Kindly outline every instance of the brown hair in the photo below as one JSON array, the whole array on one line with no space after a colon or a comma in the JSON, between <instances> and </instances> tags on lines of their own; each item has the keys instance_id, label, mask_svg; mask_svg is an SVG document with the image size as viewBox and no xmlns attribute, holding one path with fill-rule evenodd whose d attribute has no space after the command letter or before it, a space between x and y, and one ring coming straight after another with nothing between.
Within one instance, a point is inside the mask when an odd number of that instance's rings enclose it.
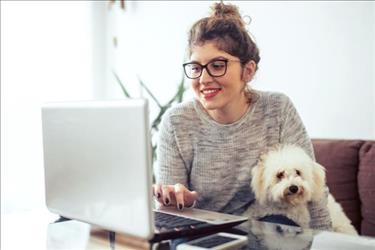
<instances>
[{"instance_id":1,"label":"brown hair","mask_svg":"<svg viewBox=\"0 0 375 250\"><path fill-rule=\"evenodd\" d=\"M190 57L192 53L193 47L202 45L206 42L213 42L216 44L217 48L239 58L242 65L244 65L252 60L256 65L256 71L258 68L258 64L260 60L259 51L258 47L250 36L246 28L246 24L239 13L237 6L230 4L225 4L222 2L214 3L211 7L212 11L211 16L203 18L194 23L189 32L188 39L188 52ZM245 94L248 98L250 102L254 93L247 84L245 90Z\"/></svg>"},{"instance_id":2,"label":"brown hair","mask_svg":"<svg viewBox=\"0 0 375 250\"><path fill-rule=\"evenodd\" d=\"M202 45L208 41L213 41L219 49L239 58L243 65L252 60L258 65L260 60L259 51L257 46L250 36L245 26L246 25L239 13L238 8L234 5L221 3L215 3L211 6L212 12L211 16L203 18L194 23L189 32L188 45L188 49L189 57L192 53L193 46Z\"/></svg>"}]
</instances>

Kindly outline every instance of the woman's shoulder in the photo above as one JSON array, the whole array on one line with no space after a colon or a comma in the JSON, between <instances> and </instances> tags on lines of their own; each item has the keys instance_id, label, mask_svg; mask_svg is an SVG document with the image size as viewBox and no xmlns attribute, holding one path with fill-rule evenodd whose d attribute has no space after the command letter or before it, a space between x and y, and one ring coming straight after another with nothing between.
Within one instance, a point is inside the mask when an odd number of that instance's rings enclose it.
<instances>
[{"instance_id":1,"label":"woman's shoulder","mask_svg":"<svg viewBox=\"0 0 375 250\"><path fill-rule=\"evenodd\" d=\"M166 111L166 115L172 116L176 116L187 115L193 112L194 112L194 101L192 98L191 100L187 100L180 103L176 104L171 107Z\"/></svg>"},{"instance_id":2,"label":"woman's shoulder","mask_svg":"<svg viewBox=\"0 0 375 250\"><path fill-rule=\"evenodd\" d=\"M254 99L255 104L255 108L254 113L258 114L260 118L261 117L267 116L271 117L280 116L288 107L293 106L293 105L289 97L285 94L280 92L268 91L264 91L254 90L255 100Z\"/></svg>"},{"instance_id":3,"label":"woman's shoulder","mask_svg":"<svg viewBox=\"0 0 375 250\"><path fill-rule=\"evenodd\" d=\"M259 107L262 107L273 110L278 110L282 108L291 103L291 101L289 97L285 94L280 92L268 91L261 91L257 90L255 91L256 101L258 103Z\"/></svg>"},{"instance_id":4,"label":"woman's shoulder","mask_svg":"<svg viewBox=\"0 0 375 250\"><path fill-rule=\"evenodd\" d=\"M187 100L180 103L174 105L167 110L163 116L164 121L165 120L174 121L179 121L183 120L185 121L194 119L197 115L194 106L195 101L196 100L192 99L191 100Z\"/></svg>"},{"instance_id":5,"label":"woman's shoulder","mask_svg":"<svg viewBox=\"0 0 375 250\"><path fill-rule=\"evenodd\" d=\"M255 93L258 97L259 100L263 102L287 102L291 99L285 94L280 92L270 91L264 91L256 90Z\"/></svg>"}]
</instances>

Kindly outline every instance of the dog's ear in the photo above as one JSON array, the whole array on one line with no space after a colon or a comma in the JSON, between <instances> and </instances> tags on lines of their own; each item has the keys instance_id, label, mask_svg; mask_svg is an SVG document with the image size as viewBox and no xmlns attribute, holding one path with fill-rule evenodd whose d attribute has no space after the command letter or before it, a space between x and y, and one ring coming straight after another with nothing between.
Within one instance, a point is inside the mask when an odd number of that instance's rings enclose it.
<instances>
[{"instance_id":1,"label":"dog's ear","mask_svg":"<svg viewBox=\"0 0 375 250\"><path fill-rule=\"evenodd\" d=\"M264 167L262 159L261 158L258 162L258 164L254 167L253 168L251 172L252 175L251 186L256 198L260 204L263 204L265 200L265 191L263 190L264 188Z\"/></svg>"},{"instance_id":2,"label":"dog's ear","mask_svg":"<svg viewBox=\"0 0 375 250\"><path fill-rule=\"evenodd\" d=\"M318 201L323 197L326 184L326 179L325 168L319 164L315 162L314 162L312 168L313 166L313 172L312 170L313 175L313 179L312 196L312 200L314 201Z\"/></svg>"}]
</instances>

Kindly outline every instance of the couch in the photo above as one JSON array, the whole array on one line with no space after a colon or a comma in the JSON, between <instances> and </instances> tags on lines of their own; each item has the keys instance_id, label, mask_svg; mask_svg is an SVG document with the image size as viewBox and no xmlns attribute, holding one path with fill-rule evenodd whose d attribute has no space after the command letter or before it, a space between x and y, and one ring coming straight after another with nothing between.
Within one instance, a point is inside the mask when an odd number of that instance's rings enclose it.
<instances>
[{"instance_id":1,"label":"couch","mask_svg":"<svg viewBox=\"0 0 375 250\"><path fill-rule=\"evenodd\" d=\"M327 139L312 139L316 161L326 168L327 184L331 193L342 206L346 214L350 219L357 230L362 235L375 236L375 141L363 140L349 140Z\"/></svg>"}]
</instances>

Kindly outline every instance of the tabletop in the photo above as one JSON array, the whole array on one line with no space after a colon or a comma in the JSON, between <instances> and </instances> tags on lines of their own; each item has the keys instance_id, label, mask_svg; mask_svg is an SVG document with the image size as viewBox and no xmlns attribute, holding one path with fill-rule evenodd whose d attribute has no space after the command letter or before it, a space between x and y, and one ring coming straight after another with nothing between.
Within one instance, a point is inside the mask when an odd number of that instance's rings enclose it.
<instances>
[{"instance_id":1,"label":"tabletop","mask_svg":"<svg viewBox=\"0 0 375 250\"><path fill-rule=\"evenodd\" d=\"M151 245L146 240L121 234L110 232L88 224L73 220L54 223L59 217L46 211L40 211L38 212L31 212L8 214L1 214L1 249L5 250L12 249L41 249L56 250L69 249L86 250L97 249L110 250L117 249L121 250L126 249L130 250L153 249L168 249L168 245L165 243L157 245ZM248 244L241 249L245 249L336 249L375 250L375 238L351 236L332 232L328 232L308 230L302 230L301 228L248 220L249 221L236 228L234 231L248 236Z\"/></svg>"}]
</instances>

